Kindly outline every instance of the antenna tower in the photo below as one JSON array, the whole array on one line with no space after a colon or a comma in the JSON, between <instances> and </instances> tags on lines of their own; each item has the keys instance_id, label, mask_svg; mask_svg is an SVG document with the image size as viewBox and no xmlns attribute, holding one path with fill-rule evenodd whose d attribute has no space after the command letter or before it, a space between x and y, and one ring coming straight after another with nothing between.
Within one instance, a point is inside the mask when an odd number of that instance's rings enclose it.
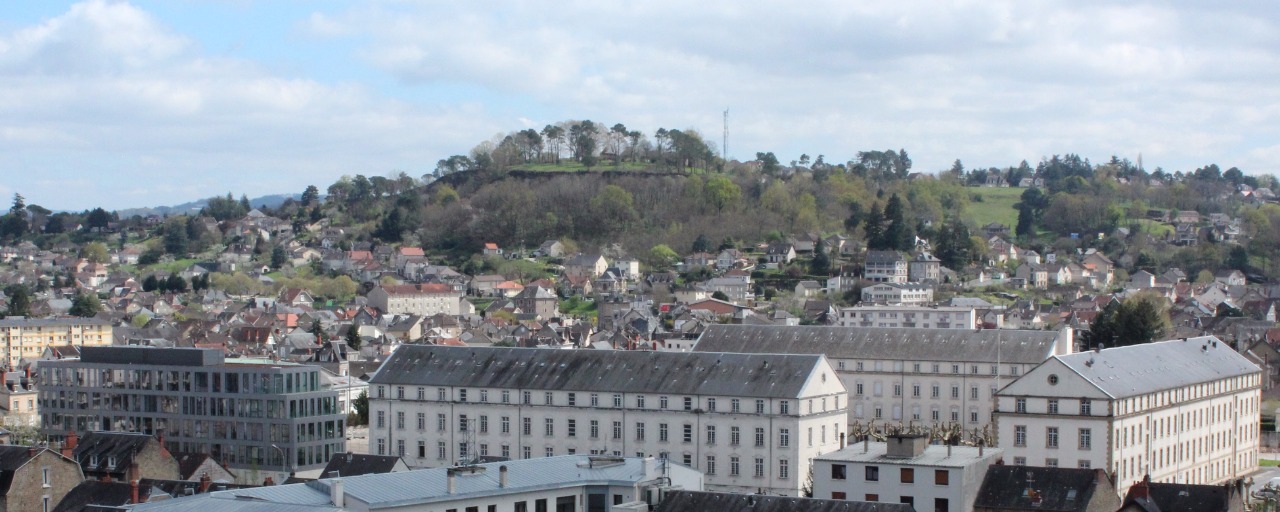
<instances>
[{"instance_id":1,"label":"antenna tower","mask_svg":"<svg viewBox=\"0 0 1280 512\"><path fill-rule=\"evenodd\" d=\"M728 121L729 111L727 107L723 113L723 124L722 147L722 160L727 161L727 139L729 131L728 126Z\"/></svg>"}]
</instances>

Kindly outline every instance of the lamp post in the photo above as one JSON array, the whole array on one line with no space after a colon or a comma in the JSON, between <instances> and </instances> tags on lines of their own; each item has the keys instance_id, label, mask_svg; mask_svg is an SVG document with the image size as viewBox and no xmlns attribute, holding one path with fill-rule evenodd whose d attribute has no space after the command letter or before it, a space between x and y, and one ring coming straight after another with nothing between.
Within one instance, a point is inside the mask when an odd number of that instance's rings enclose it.
<instances>
[{"instance_id":1,"label":"lamp post","mask_svg":"<svg viewBox=\"0 0 1280 512\"><path fill-rule=\"evenodd\" d=\"M290 462L286 454L285 450L275 444L271 444L271 447L279 452L282 458L282 469L287 479L290 472L289 470ZM281 482L283 484L283 478Z\"/></svg>"}]
</instances>

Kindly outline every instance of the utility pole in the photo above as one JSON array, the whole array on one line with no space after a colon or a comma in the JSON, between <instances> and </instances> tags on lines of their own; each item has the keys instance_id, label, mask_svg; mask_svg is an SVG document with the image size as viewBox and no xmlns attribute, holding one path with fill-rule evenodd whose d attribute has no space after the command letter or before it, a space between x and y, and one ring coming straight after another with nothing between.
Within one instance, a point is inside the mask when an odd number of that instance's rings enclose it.
<instances>
[{"instance_id":1,"label":"utility pole","mask_svg":"<svg viewBox=\"0 0 1280 512\"><path fill-rule=\"evenodd\" d=\"M726 108L723 113L723 124L722 147L722 161L727 162L727 139L729 131L728 124L729 109Z\"/></svg>"}]
</instances>

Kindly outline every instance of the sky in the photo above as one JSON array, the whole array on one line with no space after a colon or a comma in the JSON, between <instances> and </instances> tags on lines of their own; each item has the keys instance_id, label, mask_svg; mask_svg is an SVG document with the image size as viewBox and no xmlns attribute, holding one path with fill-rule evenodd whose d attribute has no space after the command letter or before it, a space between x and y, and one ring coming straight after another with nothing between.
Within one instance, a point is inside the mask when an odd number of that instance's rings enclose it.
<instances>
[{"instance_id":1,"label":"sky","mask_svg":"<svg viewBox=\"0 0 1280 512\"><path fill-rule=\"evenodd\" d=\"M496 1L167 0L6 2L0 13L0 202L20 192L28 202L58 211L171 205L214 195L298 193L311 183L323 189L344 175L424 175L438 161L498 135L572 119L621 124L651 135L657 128L695 129L720 146L728 113L727 155L743 161L770 150L786 163L804 154L844 163L864 150L907 149L918 171L935 172L961 159L966 167L1002 167L1072 152L1100 163L1115 155L1173 172L1213 163L1251 173L1277 173L1280 147L1280 5L1273 1L1185 2L818 0L800 3L761 1Z\"/></svg>"}]
</instances>

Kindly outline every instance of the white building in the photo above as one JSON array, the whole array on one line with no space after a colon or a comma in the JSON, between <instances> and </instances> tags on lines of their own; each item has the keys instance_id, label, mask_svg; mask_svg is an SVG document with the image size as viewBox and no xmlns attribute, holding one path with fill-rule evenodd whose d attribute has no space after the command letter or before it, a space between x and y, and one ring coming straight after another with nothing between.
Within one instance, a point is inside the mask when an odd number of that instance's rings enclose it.
<instances>
[{"instance_id":1,"label":"white building","mask_svg":"<svg viewBox=\"0 0 1280 512\"><path fill-rule=\"evenodd\" d=\"M430 283L422 284L385 285L376 287L367 294L369 305L378 308L385 314L411 314L425 317L441 314L456 316L461 313L462 292L447 284Z\"/></svg>"},{"instance_id":2,"label":"white building","mask_svg":"<svg viewBox=\"0 0 1280 512\"><path fill-rule=\"evenodd\" d=\"M1055 356L998 392L998 445L1005 450L1007 463L1105 469L1114 474L1121 497L1133 483L1150 473L1152 481L1211 485L1247 475L1258 469L1261 369L1212 335Z\"/></svg>"},{"instance_id":3,"label":"white building","mask_svg":"<svg viewBox=\"0 0 1280 512\"><path fill-rule=\"evenodd\" d=\"M864 287L861 292L861 299L862 303L877 304L922 305L933 302L934 296L934 291L931 285L919 283L880 283Z\"/></svg>"},{"instance_id":4,"label":"white building","mask_svg":"<svg viewBox=\"0 0 1280 512\"><path fill-rule=\"evenodd\" d=\"M405 345L385 362L370 382L370 453L400 455L412 466L446 466L483 455L523 459L581 453L663 457L705 473L708 489L798 495L813 457L837 449L847 415L848 395L823 355L737 354L488 348Z\"/></svg>"},{"instance_id":5,"label":"white building","mask_svg":"<svg viewBox=\"0 0 1280 512\"><path fill-rule=\"evenodd\" d=\"M869 250L866 256L864 268L864 278L869 281L877 282L904 283L908 282L908 261L904 255L897 251Z\"/></svg>"},{"instance_id":6,"label":"white building","mask_svg":"<svg viewBox=\"0 0 1280 512\"><path fill-rule=\"evenodd\" d=\"M847 499L857 501L911 504L916 510L942 512L971 512L987 468L1001 456L1001 450L967 446L929 445L926 436L892 435L884 442L864 441L815 459L813 487L815 498Z\"/></svg>"},{"instance_id":7,"label":"white building","mask_svg":"<svg viewBox=\"0 0 1280 512\"><path fill-rule=\"evenodd\" d=\"M884 327L966 329L971 330L977 328L977 320L975 309L970 307L960 307L938 306L930 307L903 305L861 305L840 309L837 325L848 327Z\"/></svg>"},{"instance_id":8,"label":"white building","mask_svg":"<svg viewBox=\"0 0 1280 512\"><path fill-rule=\"evenodd\" d=\"M219 512L226 511L334 512L382 510L391 509L408 512L452 511L507 511L528 512L560 510L648 510L666 490L702 490L702 476L697 471L652 458L633 458L560 456L549 458L497 462L464 467L430 469L321 479L312 482L221 491L135 505L131 509L140 512L183 511Z\"/></svg>"},{"instance_id":9,"label":"white building","mask_svg":"<svg viewBox=\"0 0 1280 512\"><path fill-rule=\"evenodd\" d=\"M1073 350L1073 335L1069 328L1059 331L919 329L811 326L709 325L694 348L694 352L724 352L774 354L824 354L833 365L848 394L848 422L857 422L937 424L959 422L967 429L981 428L990 422L996 391L1056 354L1067 354Z\"/></svg>"}]
</instances>

